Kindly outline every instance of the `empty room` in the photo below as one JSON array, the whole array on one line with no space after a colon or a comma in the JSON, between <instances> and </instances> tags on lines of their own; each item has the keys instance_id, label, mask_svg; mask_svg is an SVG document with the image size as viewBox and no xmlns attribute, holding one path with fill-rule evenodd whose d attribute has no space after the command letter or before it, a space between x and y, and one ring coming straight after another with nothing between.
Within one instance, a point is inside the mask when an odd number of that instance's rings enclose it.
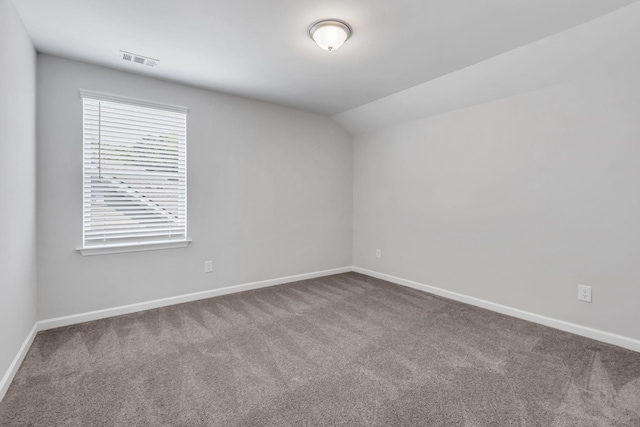
<instances>
[{"instance_id":1,"label":"empty room","mask_svg":"<svg viewBox=\"0 0 640 427\"><path fill-rule=\"evenodd\" d=\"M640 0L357 0L339 1L237 0L0 0L0 426L415 426L640 427Z\"/></svg>"}]
</instances>

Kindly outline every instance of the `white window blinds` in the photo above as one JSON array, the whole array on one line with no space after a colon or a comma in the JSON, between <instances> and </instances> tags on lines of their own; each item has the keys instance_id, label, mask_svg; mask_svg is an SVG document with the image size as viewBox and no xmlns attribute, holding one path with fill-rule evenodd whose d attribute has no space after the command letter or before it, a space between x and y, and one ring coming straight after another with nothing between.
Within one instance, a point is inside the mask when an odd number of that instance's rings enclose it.
<instances>
[{"instance_id":1,"label":"white window blinds","mask_svg":"<svg viewBox=\"0 0 640 427\"><path fill-rule=\"evenodd\" d=\"M151 108L150 103L114 102L110 96L100 97L82 91L83 103L83 236L84 248L143 244L186 240L186 111L175 111L181 108Z\"/></svg>"}]
</instances>

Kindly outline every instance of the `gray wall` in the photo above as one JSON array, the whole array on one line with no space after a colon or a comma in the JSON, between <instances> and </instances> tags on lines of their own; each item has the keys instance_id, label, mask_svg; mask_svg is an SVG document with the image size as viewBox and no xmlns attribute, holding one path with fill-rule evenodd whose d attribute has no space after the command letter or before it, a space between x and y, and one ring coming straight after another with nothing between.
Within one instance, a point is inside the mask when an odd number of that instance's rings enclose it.
<instances>
[{"instance_id":1,"label":"gray wall","mask_svg":"<svg viewBox=\"0 0 640 427\"><path fill-rule=\"evenodd\" d=\"M640 271L638 267L640 249L640 67L587 78L358 136L354 143L354 265L536 313L630 337L640 339ZM593 285L593 304L577 301L577 284ZM382 249L382 259L375 259L375 249Z\"/></svg>"},{"instance_id":2,"label":"gray wall","mask_svg":"<svg viewBox=\"0 0 640 427\"><path fill-rule=\"evenodd\" d=\"M0 379L4 374L36 321L36 282L35 278L36 259L35 238L36 222L36 183L35 98L36 76L36 53L11 2L7 0L0 0L0 108L0 196L2 200L0 216Z\"/></svg>"},{"instance_id":3,"label":"gray wall","mask_svg":"<svg viewBox=\"0 0 640 427\"><path fill-rule=\"evenodd\" d=\"M38 260L39 318L45 319L239 284L351 265L352 233L352 138L327 117L241 98L229 96L46 55L38 55ZM78 92L80 88L180 105L188 106L188 234L194 241L188 248L86 257L82 257L75 249L81 245L82 135L82 104ZM204 260L213 260L214 273L204 274Z\"/></svg>"}]
</instances>

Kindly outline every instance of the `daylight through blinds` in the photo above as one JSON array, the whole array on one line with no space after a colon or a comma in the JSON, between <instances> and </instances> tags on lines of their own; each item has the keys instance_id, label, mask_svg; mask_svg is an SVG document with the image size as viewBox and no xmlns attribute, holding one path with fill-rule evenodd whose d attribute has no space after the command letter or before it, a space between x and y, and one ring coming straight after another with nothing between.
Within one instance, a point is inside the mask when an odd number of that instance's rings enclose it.
<instances>
[{"instance_id":1,"label":"daylight through blinds","mask_svg":"<svg viewBox=\"0 0 640 427\"><path fill-rule=\"evenodd\" d=\"M83 220L84 247L186 240L186 114L178 112L84 97L83 102L84 107L83 144L84 149Z\"/></svg>"}]
</instances>

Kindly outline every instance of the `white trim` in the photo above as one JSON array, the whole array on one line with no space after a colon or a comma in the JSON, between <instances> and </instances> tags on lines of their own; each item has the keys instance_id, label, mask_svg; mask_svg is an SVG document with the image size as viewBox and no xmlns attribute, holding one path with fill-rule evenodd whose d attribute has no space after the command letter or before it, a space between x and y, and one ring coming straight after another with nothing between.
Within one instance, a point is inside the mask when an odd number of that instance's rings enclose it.
<instances>
[{"instance_id":1,"label":"white trim","mask_svg":"<svg viewBox=\"0 0 640 427\"><path fill-rule=\"evenodd\" d=\"M193 240L181 240L179 241L168 241L154 242L138 243L114 245L108 245L91 247L79 248L75 249L83 256L89 256L111 254L133 252L157 250L187 247Z\"/></svg>"},{"instance_id":2,"label":"white trim","mask_svg":"<svg viewBox=\"0 0 640 427\"><path fill-rule=\"evenodd\" d=\"M115 316L137 312L214 297L256 289L278 285L292 282L348 272L352 271L352 267L344 267L334 269L290 276L236 285L178 296L165 298L117 307L99 310L67 316L38 321L38 330L46 330Z\"/></svg>"},{"instance_id":3,"label":"white trim","mask_svg":"<svg viewBox=\"0 0 640 427\"><path fill-rule=\"evenodd\" d=\"M39 329L38 328L38 322L36 322L29 333L19 350L4 376L0 382L0 402L1 402L9 388L9 387L31 346Z\"/></svg>"},{"instance_id":4,"label":"white trim","mask_svg":"<svg viewBox=\"0 0 640 427\"><path fill-rule=\"evenodd\" d=\"M89 90L83 89L79 89L80 98L87 98L109 102L116 102L139 106L159 109L187 114L188 112L188 108L183 106L174 105L124 96L111 94Z\"/></svg>"},{"instance_id":5,"label":"white trim","mask_svg":"<svg viewBox=\"0 0 640 427\"><path fill-rule=\"evenodd\" d=\"M638 352L640 352L640 340L560 320L510 307L473 297L390 275L354 266L352 271L367 275L401 285L472 305L517 318L529 321L599 341L621 347Z\"/></svg>"},{"instance_id":6,"label":"white trim","mask_svg":"<svg viewBox=\"0 0 640 427\"><path fill-rule=\"evenodd\" d=\"M139 303L51 319L43 320L36 322L0 383L0 401L2 400L30 347L38 331L46 330L115 316L219 296L309 279L353 271L408 287L504 314L603 342L640 352L640 340L635 339L524 311L484 300L382 273L355 266L351 266L249 283Z\"/></svg>"},{"instance_id":7,"label":"white trim","mask_svg":"<svg viewBox=\"0 0 640 427\"><path fill-rule=\"evenodd\" d=\"M134 304L50 319L37 321L27 337L0 383L0 402L2 400L32 344L38 331L42 331L65 326L131 313L178 304L224 295L304 280L353 271L351 266L338 268L254 282L183 295Z\"/></svg>"}]
</instances>

